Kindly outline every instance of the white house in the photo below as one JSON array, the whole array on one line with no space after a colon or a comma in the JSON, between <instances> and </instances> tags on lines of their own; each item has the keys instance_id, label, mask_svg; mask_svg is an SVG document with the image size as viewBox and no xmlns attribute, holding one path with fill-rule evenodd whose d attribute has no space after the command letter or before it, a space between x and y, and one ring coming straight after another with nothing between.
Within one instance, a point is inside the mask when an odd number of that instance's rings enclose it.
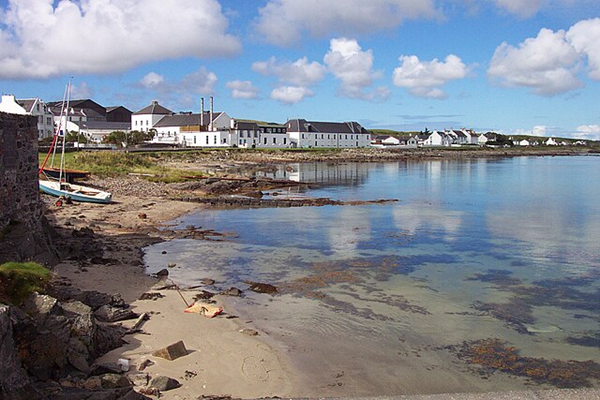
<instances>
[{"instance_id":1,"label":"white house","mask_svg":"<svg viewBox=\"0 0 600 400\"><path fill-rule=\"evenodd\" d=\"M24 115L31 115L37 117L38 139L42 139L46 137L52 137L54 133L54 117L47 104L38 98L19 100L15 99L14 95L2 95L2 99L0 103L0 112Z\"/></svg>"},{"instance_id":2,"label":"white house","mask_svg":"<svg viewBox=\"0 0 600 400\"><path fill-rule=\"evenodd\" d=\"M75 124L78 128L78 133L84 136L94 143L102 143L105 138L112 132L119 131L129 134L131 131L131 126L129 122L116 122L94 121L86 121L82 122L74 123L71 122L67 125L70 129ZM73 128L68 130L73 132Z\"/></svg>"},{"instance_id":3,"label":"white house","mask_svg":"<svg viewBox=\"0 0 600 400\"><path fill-rule=\"evenodd\" d=\"M248 148L288 148L292 146L290 138L287 134L286 126L284 125L254 121L234 120L232 123L232 130L238 138L237 147Z\"/></svg>"},{"instance_id":4,"label":"white house","mask_svg":"<svg viewBox=\"0 0 600 400\"><path fill-rule=\"evenodd\" d=\"M428 137L424 142L423 145L427 147L436 147L441 146L446 147L450 146L453 140L451 136L445 134L445 133L434 130Z\"/></svg>"},{"instance_id":5,"label":"white house","mask_svg":"<svg viewBox=\"0 0 600 400\"><path fill-rule=\"evenodd\" d=\"M496 134L489 132L484 134L479 135L478 139L478 143L480 146L484 146L489 142L494 142L498 139L497 138Z\"/></svg>"},{"instance_id":6,"label":"white house","mask_svg":"<svg viewBox=\"0 0 600 400\"><path fill-rule=\"evenodd\" d=\"M519 147L520 146L522 146L527 147L531 145L530 141L528 139L524 139L518 142Z\"/></svg>"},{"instance_id":7,"label":"white house","mask_svg":"<svg viewBox=\"0 0 600 400\"><path fill-rule=\"evenodd\" d=\"M467 143L473 145L477 145L479 136L474 130L464 128L460 131L463 132L467 138Z\"/></svg>"},{"instance_id":8,"label":"white house","mask_svg":"<svg viewBox=\"0 0 600 400\"><path fill-rule=\"evenodd\" d=\"M231 146L237 142L237 138L232 137L230 129L232 118L223 112L211 113L206 110L203 114L190 112L164 116L152 128L156 130L152 143L159 143L175 145L181 145L193 147L227 147ZM210 122L212 114L212 124Z\"/></svg>"},{"instance_id":9,"label":"white house","mask_svg":"<svg viewBox=\"0 0 600 400\"><path fill-rule=\"evenodd\" d=\"M286 121L286 126L292 147L307 148L360 148L369 146L371 139L371 134L357 122L342 122L344 123L308 121L304 119L295 119Z\"/></svg>"},{"instance_id":10,"label":"white house","mask_svg":"<svg viewBox=\"0 0 600 400\"><path fill-rule=\"evenodd\" d=\"M445 134L451 138L452 138L452 144L461 145L465 145L470 144L470 138L461 130L452 130L452 129L444 132Z\"/></svg>"},{"instance_id":11,"label":"white house","mask_svg":"<svg viewBox=\"0 0 600 400\"><path fill-rule=\"evenodd\" d=\"M142 132L147 132L151 129L164 117L173 114L173 112L160 105L159 105L158 101L153 101L150 105L138 111L133 113L131 117L131 129Z\"/></svg>"},{"instance_id":12,"label":"white house","mask_svg":"<svg viewBox=\"0 0 600 400\"><path fill-rule=\"evenodd\" d=\"M552 138L548 138L545 143L548 146L557 146L558 144L554 139L554 138L550 137Z\"/></svg>"}]
</instances>

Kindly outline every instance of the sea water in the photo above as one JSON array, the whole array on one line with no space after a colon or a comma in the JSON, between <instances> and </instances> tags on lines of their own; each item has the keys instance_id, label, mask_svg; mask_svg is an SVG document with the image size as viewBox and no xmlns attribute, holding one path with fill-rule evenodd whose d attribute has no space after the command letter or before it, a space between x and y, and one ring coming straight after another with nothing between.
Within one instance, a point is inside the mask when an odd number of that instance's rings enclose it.
<instances>
[{"instance_id":1,"label":"sea water","mask_svg":"<svg viewBox=\"0 0 600 400\"><path fill-rule=\"evenodd\" d=\"M226 233L207 241L174 240L146 248L148 273L156 272L170 263L177 263L170 276L183 285L196 285L201 278L214 278L219 288L237 287L245 291L245 298L229 300L232 307L279 347L308 378L311 388L307 395L382 395L523 389L537 383L500 373L485 374L461 360L453 349L465 342L497 338L518 349L524 357L600 362L600 158L591 156L571 157L524 157L497 159L404 161L395 163L293 164L282 166L270 176L316 184L277 192L281 196L328 197L337 200L395 199L399 202L374 205L222 210L204 209L173 222L179 228L193 227ZM275 284L280 292L274 296L247 291L249 281Z\"/></svg>"}]
</instances>

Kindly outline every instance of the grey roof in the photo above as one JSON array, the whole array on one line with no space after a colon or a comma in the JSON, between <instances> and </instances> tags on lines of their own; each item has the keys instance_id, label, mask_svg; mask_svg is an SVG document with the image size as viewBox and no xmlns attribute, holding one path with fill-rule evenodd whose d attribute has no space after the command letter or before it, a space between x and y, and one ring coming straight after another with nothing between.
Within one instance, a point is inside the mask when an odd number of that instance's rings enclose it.
<instances>
[{"instance_id":1,"label":"grey roof","mask_svg":"<svg viewBox=\"0 0 600 400\"><path fill-rule=\"evenodd\" d=\"M36 100L37 99L26 99L24 100L16 100L16 102L28 112L31 112Z\"/></svg>"},{"instance_id":2,"label":"grey roof","mask_svg":"<svg viewBox=\"0 0 600 400\"><path fill-rule=\"evenodd\" d=\"M293 119L295 120L290 120L286 123L288 132L295 132L340 133L357 134L355 133L367 134L371 134L357 122L344 122L340 123L334 122L328 122L308 121L304 119Z\"/></svg>"},{"instance_id":3,"label":"grey roof","mask_svg":"<svg viewBox=\"0 0 600 400\"><path fill-rule=\"evenodd\" d=\"M158 101L153 101L150 105L134 113L134 115L146 114L150 114L167 115L173 114L173 112L158 104Z\"/></svg>"},{"instance_id":4,"label":"grey roof","mask_svg":"<svg viewBox=\"0 0 600 400\"><path fill-rule=\"evenodd\" d=\"M122 108L128 112L132 112L130 110L123 106L113 106L109 107L106 107L107 114L109 112L111 112L117 109Z\"/></svg>"},{"instance_id":5,"label":"grey roof","mask_svg":"<svg viewBox=\"0 0 600 400\"><path fill-rule=\"evenodd\" d=\"M116 131L131 130L131 123L121 122L92 121L84 121L82 122L75 122L79 127L83 129L94 130L106 130L110 129Z\"/></svg>"},{"instance_id":6,"label":"grey roof","mask_svg":"<svg viewBox=\"0 0 600 400\"><path fill-rule=\"evenodd\" d=\"M201 114L199 113L195 114L191 113L182 113L180 114L168 115L164 117L156 123L155 128L164 127L196 126L201 126ZM209 121L209 117L210 113L206 110L204 113L204 125L207 125ZM220 116L223 112L214 112L213 115L213 121Z\"/></svg>"}]
</instances>

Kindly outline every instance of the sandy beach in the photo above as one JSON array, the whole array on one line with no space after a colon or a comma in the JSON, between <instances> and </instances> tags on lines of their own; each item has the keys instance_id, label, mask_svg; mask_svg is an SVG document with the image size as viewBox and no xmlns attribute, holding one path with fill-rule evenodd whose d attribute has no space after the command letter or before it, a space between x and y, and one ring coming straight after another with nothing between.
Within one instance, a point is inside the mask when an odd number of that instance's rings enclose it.
<instances>
[{"instance_id":1,"label":"sandy beach","mask_svg":"<svg viewBox=\"0 0 600 400\"><path fill-rule=\"evenodd\" d=\"M128 344L103 356L97 363L116 362L122 358L130 360L130 374L138 374L140 365L148 358L155 363L143 371L151 378L160 375L176 378L182 385L179 389L162 393L161 399L194 399L201 395L230 395L236 397L255 397L284 396L301 393L302 384L284 355L274 349L260 332L255 337L252 322L237 317L234 311L225 306L219 296L215 297L217 305L224 308L223 314L211 319L194 313L184 313L185 305L182 294L188 304L193 303L193 295L199 291L151 290L160 280L147 275L141 262L142 247L168 238L167 234L158 230L166 222L197 208L194 204L169 200L164 197L143 197L121 195L111 205L98 205L78 203L66 204L59 207L50 204L52 198L45 198L49 205L46 215L53 221L57 230L66 232L90 229L94 230L94 240L103 252L101 259L83 263L71 257L57 265L54 270L58 277L83 290L96 290L110 294L119 293L137 314L148 313L149 319L143 323L141 332L124 337ZM188 352L187 356L171 361L152 356L150 353L182 340ZM164 297L155 300L138 300L146 292L161 293ZM131 177L135 181L128 183L148 187L153 185ZM136 320L122 322L124 327L130 327Z\"/></svg>"}]
</instances>

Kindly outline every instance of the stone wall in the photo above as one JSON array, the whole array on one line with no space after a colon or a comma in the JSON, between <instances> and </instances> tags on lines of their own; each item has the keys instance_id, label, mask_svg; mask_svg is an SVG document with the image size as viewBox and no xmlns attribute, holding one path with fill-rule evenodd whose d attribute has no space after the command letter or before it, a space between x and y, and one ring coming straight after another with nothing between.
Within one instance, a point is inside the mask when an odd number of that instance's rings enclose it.
<instances>
[{"instance_id":1,"label":"stone wall","mask_svg":"<svg viewBox=\"0 0 600 400\"><path fill-rule=\"evenodd\" d=\"M14 114L0 113L0 263L7 261L13 261L36 260L48 263L53 256L51 250L41 203L38 184L38 172L37 121L35 117Z\"/></svg>"}]
</instances>

